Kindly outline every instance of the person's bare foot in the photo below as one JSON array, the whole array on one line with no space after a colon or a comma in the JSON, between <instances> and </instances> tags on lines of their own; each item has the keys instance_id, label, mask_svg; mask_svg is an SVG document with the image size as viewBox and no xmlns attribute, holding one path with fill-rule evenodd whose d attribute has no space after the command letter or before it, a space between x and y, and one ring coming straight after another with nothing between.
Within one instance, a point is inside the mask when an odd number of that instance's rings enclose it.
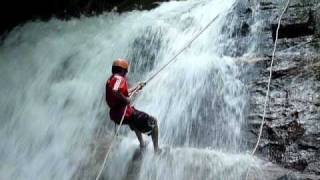
<instances>
[{"instance_id":1,"label":"person's bare foot","mask_svg":"<svg viewBox=\"0 0 320 180\"><path fill-rule=\"evenodd\" d=\"M154 151L156 154L160 154L162 152L162 148L161 150L158 146L158 148L155 148Z\"/></svg>"}]
</instances>

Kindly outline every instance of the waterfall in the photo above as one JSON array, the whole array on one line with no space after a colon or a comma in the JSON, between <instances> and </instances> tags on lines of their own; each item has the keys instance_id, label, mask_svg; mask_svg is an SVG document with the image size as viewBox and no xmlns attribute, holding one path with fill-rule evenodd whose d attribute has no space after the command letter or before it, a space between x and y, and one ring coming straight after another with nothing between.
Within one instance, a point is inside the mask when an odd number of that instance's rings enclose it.
<instances>
[{"instance_id":1,"label":"waterfall","mask_svg":"<svg viewBox=\"0 0 320 180\"><path fill-rule=\"evenodd\" d=\"M219 15L216 21L182 54L169 66L151 81L135 99L133 104L137 109L147 112L158 119L160 130L159 145L167 150L161 155L154 155L149 137L144 137L149 143L146 151L142 157L137 157L138 142L133 133L126 127L122 127L121 134L114 147L103 174L103 178L109 180L138 179L142 180L223 179L243 179L249 166L257 167L257 161L245 153L245 145L243 141L242 127L245 120L246 96L245 86L240 78L242 67L234 63L233 58L225 53L232 40L228 39L228 33L224 27L233 25L227 18L237 0L191 0L166 2L152 11L133 11L119 15L113 12L93 17L86 17L64 21L52 19L48 22L34 21L14 29L0 45L0 91L2 95L0 99L1 124L0 129L0 179L60 179L93 179L101 164L101 160L106 149L99 156L100 160L94 160L98 139L106 139L113 131L113 125L108 116L108 109L104 101L104 90L105 82L111 72L111 64L114 59L120 57L128 59L130 65L128 76L129 84L148 78L160 68L182 48L213 18Z\"/></svg>"}]
</instances>

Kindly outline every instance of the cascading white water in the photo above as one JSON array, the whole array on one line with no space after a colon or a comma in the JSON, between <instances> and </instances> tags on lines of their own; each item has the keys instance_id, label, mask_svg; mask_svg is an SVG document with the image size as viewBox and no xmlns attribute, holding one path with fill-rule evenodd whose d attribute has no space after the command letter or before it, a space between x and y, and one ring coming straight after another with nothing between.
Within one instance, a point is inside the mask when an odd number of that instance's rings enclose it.
<instances>
[{"instance_id":1,"label":"cascading white water","mask_svg":"<svg viewBox=\"0 0 320 180\"><path fill-rule=\"evenodd\" d=\"M160 180L179 179L242 179L248 167L255 162L250 156L241 153L242 143L241 127L244 120L244 110L246 105L244 85L239 79L240 70L230 57L224 56L225 36L221 26L228 24L224 21L236 0L191 0L165 3L153 11L132 12L119 15L111 13L94 17L62 21L53 19L48 22L31 22L12 31L0 46L1 121L0 132L0 179L57 179L61 180L78 178L83 179L93 178L101 162L92 160L92 142L100 133L101 126L107 127L107 131L113 133L112 123L108 118L108 110L104 102L104 82L110 74L112 60L118 57L125 57L130 61L129 82L146 79L170 59L197 33L215 16L220 16L209 29L204 33L173 63L148 84L134 102L135 107L151 114L158 119L160 127L160 146L171 148L158 156L154 155L150 143L142 160L134 160L138 146L138 142L128 128L122 127L123 138L119 138L108 162L103 175L105 179L115 180L120 179ZM94 166L85 166L89 162ZM83 176L74 175L81 172Z\"/></svg>"}]
</instances>

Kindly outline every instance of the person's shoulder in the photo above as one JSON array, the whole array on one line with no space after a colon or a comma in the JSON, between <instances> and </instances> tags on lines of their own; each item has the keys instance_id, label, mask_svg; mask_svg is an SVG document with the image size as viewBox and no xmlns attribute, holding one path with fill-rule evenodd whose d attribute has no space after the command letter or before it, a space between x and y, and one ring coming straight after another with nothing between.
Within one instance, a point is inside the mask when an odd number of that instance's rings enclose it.
<instances>
[{"instance_id":1,"label":"person's shoulder","mask_svg":"<svg viewBox=\"0 0 320 180\"><path fill-rule=\"evenodd\" d=\"M115 78L118 80L125 81L126 81L126 78L120 75L115 74L114 77Z\"/></svg>"}]
</instances>

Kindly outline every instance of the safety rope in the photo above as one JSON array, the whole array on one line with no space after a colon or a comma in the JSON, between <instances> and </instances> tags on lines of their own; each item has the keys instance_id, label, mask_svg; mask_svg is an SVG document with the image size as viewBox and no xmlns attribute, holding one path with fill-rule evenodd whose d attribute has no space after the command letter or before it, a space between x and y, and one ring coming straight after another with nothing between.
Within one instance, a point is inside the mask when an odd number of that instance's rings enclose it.
<instances>
[{"instance_id":1,"label":"safety rope","mask_svg":"<svg viewBox=\"0 0 320 180\"><path fill-rule=\"evenodd\" d=\"M211 26L214 21L219 17L219 14L218 14L200 31L199 32L196 36L189 41L189 43L179 51L178 52L175 56L174 56L164 65L155 73L144 82L147 83L153 79L155 77L164 69L171 63L184 51L189 47L190 47L193 42L207 29Z\"/></svg>"},{"instance_id":2,"label":"safety rope","mask_svg":"<svg viewBox=\"0 0 320 180\"><path fill-rule=\"evenodd\" d=\"M278 23L276 31L276 35L274 45L271 62L270 67L268 83L267 88L267 93L265 97L264 105L263 116L260 127L258 138L255 146L251 154L254 155L260 142L261 137L263 129L263 127L265 120L266 110L267 104L269 97L270 87L272 75L273 62L274 62L275 55L277 44L279 31L281 23L281 21L282 17L288 8L289 4L290 4L290 0L288 0L278 20ZM248 179L249 172L251 167L249 167L249 168L246 175L246 180Z\"/></svg>"},{"instance_id":3,"label":"safety rope","mask_svg":"<svg viewBox=\"0 0 320 180\"><path fill-rule=\"evenodd\" d=\"M183 48L174 56L163 66L154 74L145 81L142 83L146 84L149 82L155 77L164 69L171 63L184 51L202 34L205 30L209 28L212 23L220 16L218 15L216 15L198 34L191 39L187 45ZM107 159L108 158L111 151L112 145L119 131L120 127L121 127L126 113L127 107L127 105L124 112L124 113L122 116L120 123L113 137L112 138L109 148L105 156L103 163L95 180L99 180L100 177L105 166ZM132 95L135 94L138 89L137 89L131 94L130 99Z\"/></svg>"},{"instance_id":4,"label":"safety rope","mask_svg":"<svg viewBox=\"0 0 320 180\"><path fill-rule=\"evenodd\" d=\"M100 177L105 166L107 159L108 158L111 151L114 140L117 136L121 126L124 120L124 119L127 109L128 106L126 106L123 114L119 125L114 134L110 143L109 149L108 150L106 154L102 165L101 166L101 167L97 176L95 179L95 180L99 180ZM134 90L131 94L129 98L131 98L138 90L138 88Z\"/></svg>"},{"instance_id":5,"label":"safety rope","mask_svg":"<svg viewBox=\"0 0 320 180\"><path fill-rule=\"evenodd\" d=\"M114 140L117 135L120 128L122 124L127 110L127 105L125 108L124 114L123 114L119 125L112 139L108 150L106 154L102 165L96 178L95 179L95 180L99 180L100 177L104 168L108 157L111 151L112 145Z\"/></svg>"},{"instance_id":6,"label":"safety rope","mask_svg":"<svg viewBox=\"0 0 320 180\"><path fill-rule=\"evenodd\" d=\"M289 4L290 4L290 0L288 0L286 5L284 9L283 10L282 14L280 16L278 21L278 25L276 31L276 35L274 45L271 62L270 67L269 77L268 82L267 89L267 93L265 97L264 108L263 114L263 118L261 123L258 137L257 142L252 152L252 154L253 156L256 151L258 146L261 138L263 127L265 120L266 110L267 104L269 97L270 87L272 75L273 62L274 62L275 55L277 44L279 31L281 23L281 21L282 17L288 8Z\"/></svg>"}]
</instances>

